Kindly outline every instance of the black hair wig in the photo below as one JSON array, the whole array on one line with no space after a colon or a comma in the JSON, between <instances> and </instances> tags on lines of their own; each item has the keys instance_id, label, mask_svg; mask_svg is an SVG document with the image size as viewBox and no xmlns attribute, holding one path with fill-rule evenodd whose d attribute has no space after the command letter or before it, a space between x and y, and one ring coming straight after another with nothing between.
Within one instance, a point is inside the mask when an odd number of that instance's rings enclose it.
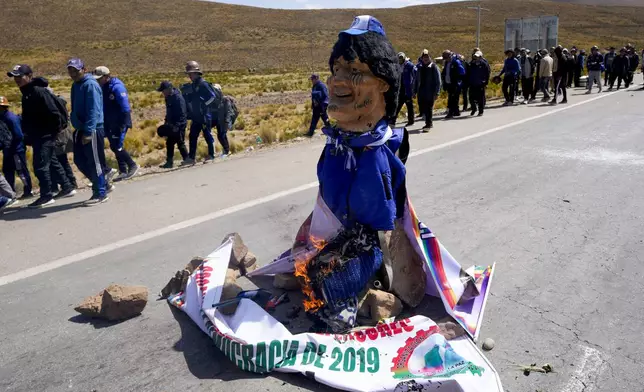
<instances>
[{"instance_id":1,"label":"black hair wig","mask_svg":"<svg viewBox=\"0 0 644 392\"><path fill-rule=\"evenodd\" d=\"M363 63L367 64L372 73L377 77L383 79L389 85L389 89L384 95L386 106L386 118L392 118L395 114L397 106L399 87L401 74L397 54L389 40L386 37L374 32L369 32L359 35L352 35L345 33L341 33L333 48L329 61L329 66L332 73L334 62L341 57L348 61L358 59Z\"/></svg>"}]
</instances>

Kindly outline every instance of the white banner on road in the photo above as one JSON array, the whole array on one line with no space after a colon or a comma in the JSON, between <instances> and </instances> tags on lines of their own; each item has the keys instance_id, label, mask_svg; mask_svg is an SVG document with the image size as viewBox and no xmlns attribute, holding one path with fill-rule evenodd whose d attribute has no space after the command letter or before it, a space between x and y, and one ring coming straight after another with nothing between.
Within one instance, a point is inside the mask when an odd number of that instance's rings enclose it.
<instances>
[{"instance_id":1,"label":"white banner on road","mask_svg":"<svg viewBox=\"0 0 644 392\"><path fill-rule=\"evenodd\" d=\"M438 390L445 392L503 392L502 386L496 371L468 337L463 337L448 341L439 333L438 327L430 318L418 316L341 334L302 333L294 335L286 327L253 301L242 299L234 315L227 316L211 306L219 302L233 243L229 240L208 256L206 260L191 276L185 292L169 298L169 302L183 311L206 333L211 337L218 348L242 370L259 373L275 372L299 372L332 387L349 391L402 391L421 390L425 391Z\"/></svg>"}]
</instances>

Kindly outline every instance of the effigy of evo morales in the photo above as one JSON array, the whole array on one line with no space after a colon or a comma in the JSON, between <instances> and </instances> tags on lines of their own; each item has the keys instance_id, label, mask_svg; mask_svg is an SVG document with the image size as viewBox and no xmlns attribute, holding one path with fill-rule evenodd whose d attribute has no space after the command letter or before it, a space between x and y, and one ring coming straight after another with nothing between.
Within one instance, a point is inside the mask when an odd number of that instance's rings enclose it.
<instances>
[{"instance_id":1,"label":"effigy of evo morales","mask_svg":"<svg viewBox=\"0 0 644 392\"><path fill-rule=\"evenodd\" d=\"M353 391L402 391L421 390L503 392L497 372L472 341L477 339L494 270L493 266L473 266L465 271L417 216L407 195L405 162L409 151L406 129L392 129L388 122L395 114L400 78L397 56L380 22L372 16L358 16L349 29L340 32L329 59L329 113L336 125L322 129L328 138L317 166L319 190L314 209L298 231L293 246L269 264L257 269L254 254L251 263L246 261L249 253L238 235L227 237L221 245L205 259L194 262L178 273L164 290L169 302L185 312L240 369L252 372L299 372L317 381L339 389ZM307 331L292 332L292 323L280 321L268 312L287 295L263 290L243 291L236 282L238 274L253 277L275 275L275 287L293 290L301 299L302 307L311 326ZM441 298L448 321L438 323L416 311L429 296Z\"/></svg>"}]
</instances>

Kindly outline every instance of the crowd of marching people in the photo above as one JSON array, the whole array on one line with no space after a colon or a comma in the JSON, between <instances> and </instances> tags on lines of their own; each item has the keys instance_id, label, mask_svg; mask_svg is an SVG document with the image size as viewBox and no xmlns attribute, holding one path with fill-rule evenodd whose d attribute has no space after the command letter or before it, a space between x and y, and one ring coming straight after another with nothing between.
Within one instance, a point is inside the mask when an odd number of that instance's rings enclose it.
<instances>
[{"instance_id":1,"label":"crowd of marching people","mask_svg":"<svg viewBox=\"0 0 644 392\"><path fill-rule=\"evenodd\" d=\"M101 65L89 73L82 59L74 58L67 63L67 71L73 82L71 90L71 113L67 108L67 102L50 87L47 79L35 76L30 66L23 64L16 65L6 75L13 78L22 95L22 112L19 117L11 109L11 104L6 97L0 95L0 150L3 156L2 173L0 177L0 210L23 200L34 198L33 185L27 162L27 145L32 147L33 171L41 188L38 197L29 204L29 208L41 208L54 204L55 200L75 196L78 183L68 158L68 153L73 153L73 161L79 172L92 183L92 196L84 202L87 207L108 201L110 192L114 190L114 182L130 179L138 173L139 167L125 148L125 140L128 130L132 128L131 110L127 88L121 80L113 76L107 67ZM190 81L177 89L168 81L161 82L157 90L164 95L166 106L165 122L157 130L158 135L166 138L167 159L162 168L173 168L175 145L179 150L183 165L195 165L198 138L202 133L208 147L207 163L215 159L214 139L211 130L214 126L217 130L217 138L222 147L221 158L230 155L227 133L233 126L238 113L234 98L223 95L220 85L213 85L202 78L202 70L197 62L189 61L184 69ZM108 167L105 154L105 137L116 159L118 170ZM23 192L19 198L16 194L16 174L23 182ZM184 142L188 120L192 120L189 131L189 149Z\"/></svg>"},{"instance_id":2,"label":"crowd of marching people","mask_svg":"<svg viewBox=\"0 0 644 392\"><path fill-rule=\"evenodd\" d=\"M105 202L114 188L113 183L131 178L138 173L139 167L125 148L125 138L132 125L131 110L127 88L106 66L99 66L89 73L82 59L74 58L67 63L67 71L73 82L71 90L71 113L67 109L67 102L53 91L44 77L36 77L28 65L18 64L6 74L14 80L22 95L22 116L15 115L7 98L0 96L0 150L3 154L2 173L0 177L0 210L19 201L35 197L27 162L26 148L31 145L33 156L33 170L40 186L39 196L28 205L33 209L52 205L57 199L75 196L78 184L67 155L73 152L73 163L92 184L92 196L84 204L90 206ZM416 119L414 101L417 100L419 115L424 121L423 133L433 127L434 104L443 90L447 96L447 119L461 116L461 111L471 110L470 115L484 116L486 104L486 88L491 80L502 85L505 106L535 102L538 92L542 94L541 101L555 105L567 103L567 88L581 87L584 79L588 95L596 84L600 93L605 86L609 91L632 85L635 71L642 65L635 48L628 44L617 52L614 47L609 47L603 55L597 46L592 47L589 54L573 46L570 50L561 46L540 50L533 54L526 48L507 49L501 71L493 77L490 65L479 48L473 49L469 58L446 49L440 58L433 59L428 50L424 49L415 63L402 52L398 54L401 76L397 111L390 121L394 125L404 105L407 110L407 126L413 125ZM215 160L215 140L212 134L213 127L222 149L221 158L230 154L227 132L232 129L239 112L234 99L223 94L221 86L205 81L199 63L191 61L186 64L185 72L190 82L176 88L168 81L162 81L156 91L163 93L166 107L165 121L157 130L158 136L166 138L166 161L161 168L173 168L175 146L182 157L181 165L195 165L199 135L203 135L208 149L204 164ZM329 99L328 89L316 73L309 78L312 84L312 118L308 135L313 136L320 118L326 127L330 125L327 110ZM108 167L105 154L105 137L117 161L118 170ZM16 197L16 174L23 184L23 194ZM188 148L184 141L188 129Z\"/></svg>"}]
</instances>

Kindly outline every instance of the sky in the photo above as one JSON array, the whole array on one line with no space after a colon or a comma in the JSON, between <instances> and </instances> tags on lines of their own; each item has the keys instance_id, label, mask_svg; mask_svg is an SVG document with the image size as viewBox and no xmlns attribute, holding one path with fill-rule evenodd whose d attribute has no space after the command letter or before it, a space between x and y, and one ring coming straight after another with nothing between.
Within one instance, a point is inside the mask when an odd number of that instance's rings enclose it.
<instances>
[{"instance_id":1,"label":"sky","mask_svg":"<svg viewBox=\"0 0 644 392\"><path fill-rule=\"evenodd\" d=\"M455 0L217 0L218 2L268 8L293 9L326 9L347 8L354 9L393 8L397 8L415 5L426 4L433 4L452 1Z\"/></svg>"}]
</instances>

